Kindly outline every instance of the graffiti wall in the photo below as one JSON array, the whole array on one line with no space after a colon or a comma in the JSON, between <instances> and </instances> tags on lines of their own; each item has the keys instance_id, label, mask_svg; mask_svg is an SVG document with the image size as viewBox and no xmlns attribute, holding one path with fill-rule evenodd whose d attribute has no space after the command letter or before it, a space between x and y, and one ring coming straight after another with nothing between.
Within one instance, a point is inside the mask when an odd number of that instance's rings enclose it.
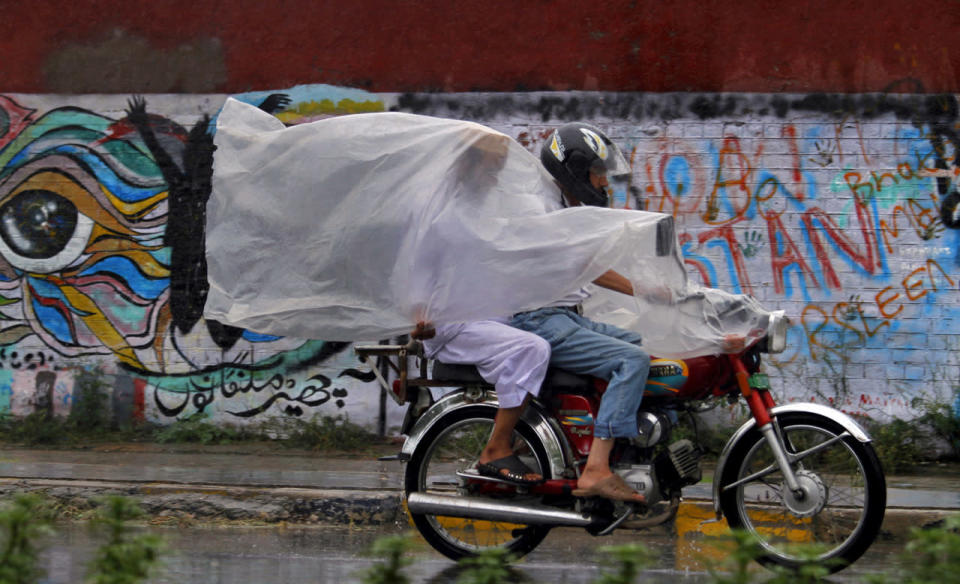
<instances>
[{"instance_id":1,"label":"graffiti wall","mask_svg":"<svg viewBox=\"0 0 960 584\"><path fill-rule=\"evenodd\" d=\"M675 216L689 276L707 285L752 294L771 308L784 308L793 321L788 351L769 363L783 399L830 401L847 411L874 416L909 416L915 397L951 399L960 380L957 324L960 313L957 196L958 101L955 95L856 95L568 93L378 94L326 85L238 96L291 124L360 112L394 110L479 121L507 133L534 151L553 128L569 120L590 120L603 128L630 156L630 180L615 186L615 206L663 212ZM271 418L345 414L368 425L398 423L399 412L384 408L372 372L357 363L347 343L270 337L201 319L207 289L203 253L204 204L209 193L216 116L225 95L72 96L0 94L0 411L27 412L49 399L55 412L68 412L77 370L100 366L130 403L131 415L162 422L202 412L224 422L243 423Z\"/></svg>"}]
</instances>

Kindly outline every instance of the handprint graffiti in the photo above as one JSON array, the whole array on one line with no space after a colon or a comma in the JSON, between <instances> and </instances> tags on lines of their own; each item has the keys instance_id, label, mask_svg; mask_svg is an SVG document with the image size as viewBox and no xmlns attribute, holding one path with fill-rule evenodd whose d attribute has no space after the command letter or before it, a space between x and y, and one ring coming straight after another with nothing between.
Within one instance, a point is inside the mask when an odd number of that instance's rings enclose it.
<instances>
[{"instance_id":1,"label":"handprint graffiti","mask_svg":"<svg viewBox=\"0 0 960 584\"><path fill-rule=\"evenodd\" d=\"M763 236L761 232L755 230L747 232L744 236L744 243L739 244L739 246L746 258L751 258L757 255L760 250L765 245Z\"/></svg>"}]
</instances>

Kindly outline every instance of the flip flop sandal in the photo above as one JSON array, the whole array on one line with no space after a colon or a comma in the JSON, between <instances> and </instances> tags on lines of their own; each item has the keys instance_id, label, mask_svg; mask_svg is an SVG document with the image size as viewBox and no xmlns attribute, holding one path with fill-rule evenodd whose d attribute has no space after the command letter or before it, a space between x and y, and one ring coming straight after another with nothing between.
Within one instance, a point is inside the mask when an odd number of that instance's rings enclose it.
<instances>
[{"instance_id":1,"label":"flip flop sandal","mask_svg":"<svg viewBox=\"0 0 960 584\"><path fill-rule=\"evenodd\" d=\"M524 478L529 474L538 474L515 455L510 455L505 457L491 461L487 463L478 464L477 471L482 475L487 477L500 479L514 484L527 486L540 484L544 482L544 479L535 480L531 480ZM509 471L504 474L504 470Z\"/></svg>"},{"instance_id":2,"label":"flip flop sandal","mask_svg":"<svg viewBox=\"0 0 960 584\"><path fill-rule=\"evenodd\" d=\"M573 495L579 497L600 497L612 500L628 502L641 503L645 502L641 494L640 501L634 497L640 494L635 491L617 474L614 474L585 489L578 488L572 491Z\"/></svg>"}]
</instances>

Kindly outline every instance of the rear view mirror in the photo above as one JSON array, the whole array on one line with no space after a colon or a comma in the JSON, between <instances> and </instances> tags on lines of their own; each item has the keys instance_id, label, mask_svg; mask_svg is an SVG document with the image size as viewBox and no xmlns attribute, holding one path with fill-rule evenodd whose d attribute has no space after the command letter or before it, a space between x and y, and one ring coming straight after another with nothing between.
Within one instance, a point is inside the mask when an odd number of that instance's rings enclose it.
<instances>
[{"instance_id":1,"label":"rear view mirror","mask_svg":"<svg viewBox=\"0 0 960 584\"><path fill-rule=\"evenodd\" d=\"M676 238L673 217L666 217L657 222L656 247L656 255L659 257L670 255L673 253Z\"/></svg>"}]
</instances>

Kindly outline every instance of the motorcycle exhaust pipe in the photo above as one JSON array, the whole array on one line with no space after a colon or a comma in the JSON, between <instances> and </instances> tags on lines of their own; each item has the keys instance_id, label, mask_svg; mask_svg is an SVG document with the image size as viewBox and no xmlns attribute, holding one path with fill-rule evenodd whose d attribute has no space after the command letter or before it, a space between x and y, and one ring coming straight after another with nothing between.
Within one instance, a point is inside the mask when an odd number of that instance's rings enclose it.
<instances>
[{"instance_id":1,"label":"motorcycle exhaust pipe","mask_svg":"<svg viewBox=\"0 0 960 584\"><path fill-rule=\"evenodd\" d=\"M411 512L435 515L536 525L587 527L602 522L598 519L586 514L539 505L525 505L505 502L476 497L440 495L416 492L407 496L407 507Z\"/></svg>"}]
</instances>

